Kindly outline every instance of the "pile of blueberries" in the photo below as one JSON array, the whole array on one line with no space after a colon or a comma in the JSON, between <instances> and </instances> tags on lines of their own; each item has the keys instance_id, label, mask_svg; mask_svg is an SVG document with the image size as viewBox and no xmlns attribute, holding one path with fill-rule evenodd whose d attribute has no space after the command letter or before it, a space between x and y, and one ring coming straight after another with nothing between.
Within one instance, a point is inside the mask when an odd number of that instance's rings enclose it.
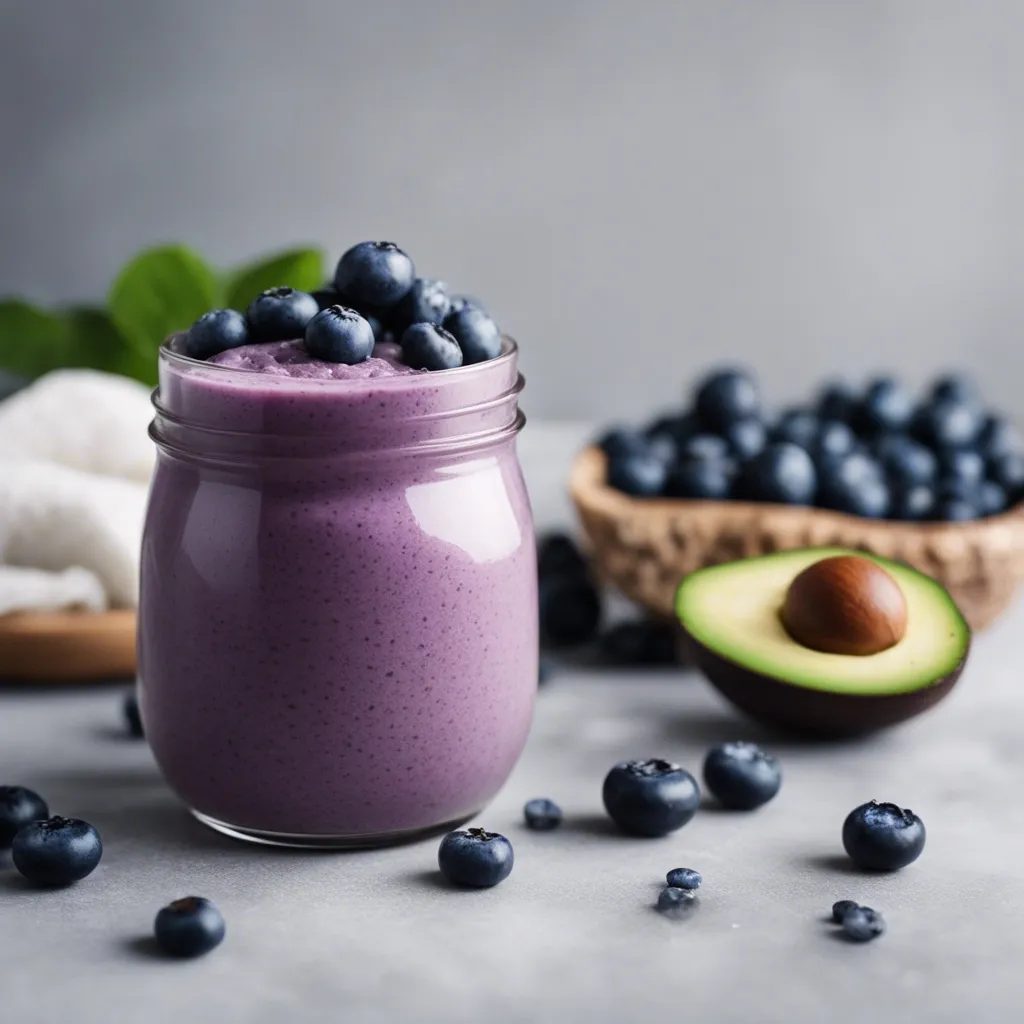
<instances>
[{"instance_id":1,"label":"pile of blueberries","mask_svg":"<svg viewBox=\"0 0 1024 1024\"><path fill-rule=\"evenodd\" d=\"M444 370L489 360L501 353L501 331L477 299L451 294L443 281L417 276L412 259L393 242L369 241L354 245L340 257L332 282L313 294L286 287L269 288L252 301L245 314L229 308L205 312L185 334L184 354L203 361L227 350L245 345L303 339L307 351L316 358L335 363L357 364L371 357L376 342L392 340L400 344L404 363L415 369Z\"/></svg>"},{"instance_id":2,"label":"pile of blueberries","mask_svg":"<svg viewBox=\"0 0 1024 1024\"><path fill-rule=\"evenodd\" d=\"M697 383L691 409L658 418L643 429L614 428L598 441L608 458L608 485L634 496L767 502L816 506L863 517L915 521L963 521L998 514L1024 498L1024 444L1009 420L984 408L973 382L955 373L937 378L921 402L897 378L880 376L860 391L843 382L828 384L811 405L787 409L774 419L766 416L755 379L741 370L722 368Z\"/></svg>"}]
</instances>

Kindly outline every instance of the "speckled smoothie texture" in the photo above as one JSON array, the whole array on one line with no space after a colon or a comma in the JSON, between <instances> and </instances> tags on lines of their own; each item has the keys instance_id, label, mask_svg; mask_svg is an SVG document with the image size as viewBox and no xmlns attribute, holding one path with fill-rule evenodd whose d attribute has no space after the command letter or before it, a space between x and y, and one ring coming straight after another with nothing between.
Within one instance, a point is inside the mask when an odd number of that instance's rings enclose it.
<instances>
[{"instance_id":1,"label":"speckled smoothie texture","mask_svg":"<svg viewBox=\"0 0 1024 1024\"><path fill-rule=\"evenodd\" d=\"M147 737L168 783L190 807L223 823L247 829L307 836L381 836L432 827L466 817L485 805L503 784L526 742L537 684L537 609L535 555L529 507L515 452L517 377L514 352L491 362L440 374L411 371L382 345L356 375L308 358L294 342L216 357L221 366L163 357L155 435L161 449L144 536L139 640L141 702Z\"/></svg>"}]
</instances>

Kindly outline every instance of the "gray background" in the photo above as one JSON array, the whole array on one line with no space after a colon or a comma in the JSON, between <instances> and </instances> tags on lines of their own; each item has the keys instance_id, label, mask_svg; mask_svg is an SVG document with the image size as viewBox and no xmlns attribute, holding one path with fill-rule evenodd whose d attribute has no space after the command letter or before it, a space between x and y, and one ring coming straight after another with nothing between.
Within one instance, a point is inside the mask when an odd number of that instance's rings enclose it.
<instances>
[{"instance_id":1,"label":"gray background","mask_svg":"<svg viewBox=\"0 0 1024 1024\"><path fill-rule=\"evenodd\" d=\"M822 3L818 0L434 2L217 0L7 0L0 4L0 288L46 299L98 297L126 255L141 245L183 239L223 263L287 243L321 240L333 252L363 237L392 237L409 249L423 269L482 296L526 347L530 413L565 418L634 415L677 396L687 376L718 358L745 359L760 369L771 397L789 401L828 371L894 368L918 379L940 364L971 364L997 402L1013 409L1024 356L1017 340L1024 314L1023 63L1024 5L1014 0L905 0Z\"/></svg>"}]
</instances>

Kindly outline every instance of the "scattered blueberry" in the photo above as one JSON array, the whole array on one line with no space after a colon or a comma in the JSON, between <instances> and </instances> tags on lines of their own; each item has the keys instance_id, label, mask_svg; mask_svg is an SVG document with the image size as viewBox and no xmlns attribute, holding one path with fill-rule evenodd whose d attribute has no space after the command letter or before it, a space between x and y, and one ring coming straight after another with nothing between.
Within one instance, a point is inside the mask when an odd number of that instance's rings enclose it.
<instances>
[{"instance_id":1,"label":"scattered blueberry","mask_svg":"<svg viewBox=\"0 0 1024 1024\"><path fill-rule=\"evenodd\" d=\"M946 399L925 405L915 416L912 428L916 436L935 448L947 448L966 447L973 443L981 430L982 422L977 409L972 405L950 399Z\"/></svg>"},{"instance_id":2,"label":"scattered blueberry","mask_svg":"<svg viewBox=\"0 0 1024 1024\"><path fill-rule=\"evenodd\" d=\"M361 242L346 251L339 260L334 277L335 288L348 299L357 303L366 303L373 307L390 307L399 302L412 288L415 278L415 269L412 261L398 246L390 242Z\"/></svg>"},{"instance_id":3,"label":"scattered blueberry","mask_svg":"<svg viewBox=\"0 0 1024 1024\"><path fill-rule=\"evenodd\" d=\"M894 871L906 866L918 858L924 848L926 835L924 825L918 816L893 804L872 801L854 809L846 818L842 831L842 839L845 850L857 866L864 869L883 871Z\"/></svg>"},{"instance_id":4,"label":"scattered blueberry","mask_svg":"<svg viewBox=\"0 0 1024 1024\"><path fill-rule=\"evenodd\" d=\"M845 915L853 910L859 909L859 904L851 900L841 900L834 903L832 907L832 920L836 923L841 923Z\"/></svg>"},{"instance_id":5,"label":"scattered blueberry","mask_svg":"<svg viewBox=\"0 0 1024 1024\"><path fill-rule=\"evenodd\" d=\"M103 849L100 837L93 826L81 820L61 817L52 817L25 825L15 836L12 845L12 857L15 867L30 882L39 886L64 886L83 879L95 869L101 858Z\"/></svg>"},{"instance_id":6,"label":"scattered blueberry","mask_svg":"<svg viewBox=\"0 0 1024 1024\"><path fill-rule=\"evenodd\" d=\"M772 442L759 455L744 465L737 486L737 494L747 500L803 505L812 503L817 485L815 468L810 456L803 448L788 442Z\"/></svg>"},{"instance_id":7,"label":"scattered blueberry","mask_svg":"<svg viewBox=\"0 0 1024 1024\"><path fill-rule=\"evenodd\" d=\"M646 619L618 623L601 636L601 654L604 661L615 666L646 666L674 664L677 660L677 645L675 631L671 625Z\"/></svg>"},{"instance_id":8,"label":"scattered blueberry","mask_svg":"<svg viewBox=\"0 0 1024 1024\"><path fill-rule=\"evenodd\" d=\"M417 323L408 327L401 336L403 359L407 365L416 369L435 370L443 370L457 368L463 364L463 354L454 336L442 327L429 323Z\"/></svg>"},{"instance_id":9,"label":"scattered blueberry","mask_svg":"<svg viewBox=\"0 0 1024 1024\"><path fill-rule=\"evenodd\" d=\"M754 744L745 742L730 742L713 747L706 756L703 767L703 778L708 789L724 807L736 810L752 810L770 801L779 791L782 779L780 766L775 758L765 753Z\"/></svg>"},{"instance_id":10,"label":"scattered blueberry","mask_svg":"<svg viewBox=\"0 0 1024 1024\"><path fill-rule=\"evenodd\" d=\"M309 322L320 313L318 302L312 295L287 287L276 287L263 292L250 303L246 315L251 341L260 343L290 340L302 337Z\"/></svg>"},{"instance_id":11,"label":"scattered blueberry","mask_svg":"<svg viewBox=\"0 0 1024 1024\"><path fill-rule=\"evenodd\" d=\"M545 643L553 647L566 648L579 646L594 638L600 626L602 608L600 594L586 575L563 575L542 580L539 589L539 612L541 635Z\"/></svg>"},{"instance_id":12,"label":"scattered blueberry","mask_svg":"<svg viewBox=\"0 0 1024 1024\"><path fill-rule=\"evenodd\" d=\"M936 498L933 488L924 484L906 486L897 486L892 492L889 514L892 519L911 521L922 521L931 519L934 513Z\"/></svg>"},{"instance_id":13,"label":"scattered blueberry","mask_svg":"<svg viewBox=\"0 0 1024 1024\"><path fill-rule=\"evenodd\" d=\"M860 429L866 433L900 431L908 426L914 413L914 405L911 395L903 385L891 378L881 378L872 382L866 390L856 417Z\"/></svg>"},{"instance_id":14,"label":"scattered blueberry","mask_svg":"<svg viewBox=\"0 0 1024 1024\"><path fill-rule=\"evenodd\" d=\"M560 807L550 799L542 798L528 801L524 807L524 816L527 827L534 831L550 831L561 825L563 818L563 813Z\"/></svg>"},{"instance_id":15,"label":"scattered blueberry","mask_svg":"<svg viewBox=\"0 0 1024 1024\"><path fill-rule=\"evenodd\" d=\"M168 955L181 958L195 958L210 952L223 941L226 931L224 919L214 904L205 898L191 896L176 900L164 907L157 913L154 926L155 939L160 948Z\"/></svg>"},{"instance_id":16,"label":"scattered blueberry","mask_svg":"<svg viewBox=\"0 0 1024 1024\"><path fill-rule=\"evenodd\" d=\"M669 886L662 889L659 895L656 908L661 912L675 915L685 913L697 905L697 898L694 890L679 887Z\"/></svg>"},{"instance_id":17,"label":"scattered blueberry","mask_svg":"<svg viewBox=\"0 0 1024 1024\"><path fill-rule=\"evenodd\" d=\"M675 868L668 872L666 878L668 886L688 890L697 890L702 884L702 875L694 869L686 868Z\"/></svg>"},{"instance_id":18,"label":"scattered blueberry","mask_svg":"<svg viewBox=\"0 0 1024 1024\"><path fill-rule=\"evenodd\" d=\"M369 322L360 313L346 307L334 305L319 312L309 320L304 332L304 345L309 354L316 358L335 363L353 365L363 362L372 355L375 342L373 330Z\"/></svg>"},{"instance_id":19,"label":"scattered blueberry","mask_svg":"<svg viewBox=\"0 0 1024 1024\"><path fill-rule=\"evenodd\" d=\"M977 391L973 382L963 374L950 373L936 379L931 390L931 399L936 402L952 401L960 403L969 404L976 402L977 398Z\"/></svg>"},{"instance_id":20,"label":"scattered blueberry","mask_svg":"<svg viewBox=\"0 0 1024 1024\"><path fill-rule=\"evenodd\" d=\"M137 690L133 687L124 694L122 706L122 714L130 736L134 738L143 738L144 732L140 713Z\"/></svg>"},{"instance_id":21,"label":"scattered blueberry","mask_svg":"<svg viewBox=\"0 0 1024 1024\"><path fill-rule=\"evenodd\" d=\"M852 386L844 381L834 381L824 387L819 397L816 411L821 419L848 422L853 419L859 405L859 396Z\"/></svg>"},{"instance_id":22,"label":"scattered blueberry","mask_svg":"<svg viewBox=\"0 0 1024 1024\"><path fill-rule=\"evenodd\" d=\"M759 418L749 417L733 421L722 430L722 436L728 444L730 452L738 458L744 460L756 456L764 447L767 441L767 433L763 423Z\"/></svg>"},{"instance_id":23,"label":"scattered blueberry","mask_svg":"<svg viewBox=\"0 0 1024 1024\"><path fill-rule=\"evenodd\" d=\"M676 498L715 500L725 500L731 493L734 472L731 464L724 460L704 458L683 461L668 472L663 489L665 495Z\"/></svg>"},{"instance_id":24,"label":"scattered blueberry","mask_svg":"<svg viewBox=\"0 0 1024 1024\"><path fill-rule=\"evenodd\" d=\"M231 309L217 309L201 315L185 334L183 349L186 356L199 360L206 360L226 350L248 344L250 340L249 328L245 318L241 313Z\"/></svg>"},{"instance_id":25,"label":"scattered blueberry","mask_svg":"<svg viewBox=\"0 0 1024 1024\"><path fill-rule=\"evenodd\" d=\"M697 387L695 397L696 413L706 428L713 431L724 429L735 420L760 416L760 398L755 383L748 374L735 370L721 370L706 377Z\"/></svg>"},{"instance_id":26,"label":"scattered blueberry","mask_svg":"<svg viewBox=\"0 0 1024 1024\"><path fill-rule=\"evenodd\" d=\"M49 818L49 811L47 805L39 795L30 789L20 786L0 786L0 850L9 847L20 829L32 823Z\"/></svg>"},{"instance_id":27,"label":"scattered blueberry","mask_svg":"<svg viewBox=\"0 0 1024 1024\"><path fill-rule=\"evenodd\" d=\"M554 532L541 537L538 543L538 572L541 577L569 575L577 576L587 574L587 565L576 543L568 534L561 532Z\"/></svg>"},{"instance_id":28,"label":"scattered blueberry","mask_svg":"<svg viewBox=\"0 0 1024 1024\"><path fill-rule=\"evenodd\" d=\"M664 461L649 451L621 455L609 460L607 478L609 486L635 497L651 497L661 494L665 486L668 472Z\"/></svg>"},{"instance_id":29,"label":"scattered blueberry","mask_svg":"<svg viewBox=\"0 0 1024 1024\"><path fill-rule=\"evenodd\" d=\"M950 497L938 498L935 506L932 518L943 521L955 522L968 521L977 518L979 510L972 502L964 498Z\"/></svg>"},{"instance_id":30,"label":"scattered blueberry","mask_svg":"<svg viewBox=\"0 0 1024 1024\"><path fill-rule=\"evenodd\" d=\"M508 877L513 868L514 856L512 845L506 837L477 828L450 832L441 842L438 855L439 868L446 879L454 885L473 888L483 888L495 886Z\"/></svg>"},{"instance_id":31,"label":"scattered blueberry","mask_svg":"<svg viewBox=\"0 0 1024 1024\"><path fill-rule=\"evenodd\" d=\"M389 323L399 334L412 323L428 322L441 325L449 314L451 304L446 283L434 279L417 277L409 290L393 308L389 316Z\"/></svg>"},{"instance_id":32,"label":"scattered blueberry","mask_svg":"<svg viewBox=\"0 0 1024 1024\"><path fill-rule=\"evenodd\" d=\"M449 315L444 319L444 326L455 338L463 353L464 363L468 365L486 361L497 357L501 351L501 333L495 321L483 310L473 307L468 307Z\"/></svg>"},{"instance_id":33,"label":"scattered blueberry","mask_svg":"<svg viewBox=\"0 0 1024 1024\"><path fill-rule=\"evenodd\" d=\"M1008 504L1006 492L998 483L986 480L980 486L977 493L978 508L982 516L990 516L998 514L1005 510Z\"/></svg>"},{"instance_id":34,"label":"scattered blueberry","mask_svg":"<svg viewBox=\"0 0 1024 1024\"><path fill-rule=\"evenodd\" d=\"M792 409L783 413L773 427L771 433L772 441L786 442L797 445L808 452L813 446L820 427L818 418L810 410L798 409Z\"/></svg>"},{"instance_id":35,"label":"scattered blueberry","mask_svg":"<svg viewBox=\"0 0 1024 1024\"><path fill-rule=\"evenodd\" d=\"M819 482L818 501L822 507L849 514L875 518L884 518L889 514L890 492L878 463L868 455L860 452L854 452L846 456L831 460L823 465Z\"/></svg>"},{"instance_id":36,"label":"scattered blueberry","mask_svg":"<svg viewBox=\"0 0 1024 1024\"><path fill-rule=\"evenodd\" d=\"M603 803L610 817L623 832L634 836L657 837L666 835L680 828L692 819L700 804L700 789L692 775L679 766L661 759L625 761L612 768L605 779L603 787Z\"/></svg>"},{"instance_id":37,"label":"scattered blueberry","mask_svg":"<svg viewBox=\"0 0 1024 1024\"><path fill-rule=\"evenodd\" d=\"M867 942L885 933L885 921L879 913L868 907L857 906L844 914L840 923L844 932L851 941L860 942Z\"/></svg>"}]
</instances>

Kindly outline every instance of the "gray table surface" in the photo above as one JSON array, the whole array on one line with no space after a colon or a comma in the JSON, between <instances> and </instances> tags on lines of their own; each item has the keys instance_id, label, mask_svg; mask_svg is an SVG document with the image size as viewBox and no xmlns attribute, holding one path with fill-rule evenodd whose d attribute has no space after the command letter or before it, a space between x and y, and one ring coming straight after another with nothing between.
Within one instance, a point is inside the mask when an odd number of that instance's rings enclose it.
<instances>
[{"instance_id":1,"label":"gray table surface","mask_svg":"<svg viewBox=\"0 0 1024 1024\"><path fill-rule=\"evenodd\" d=\"M665 1019L704 1022L1009 1022L1024 1019L1024 800L1022 603L978 641L961 686L942 707L906 726L866 741L836 745L794 744L737 717L697 675L679 671L634 672L565 667L539 697L535 729L517 772L479 823L507 834L516 846L516 871L500 888L482 892L451 891L435 875L436 842L359 854L309 854L244 846L206 830L186 815L162 783L144 744L122 736L117 689L0 692L0 780L38 787L56 811L89 819L103 834L107 853L95 874L70 890L30 891L6 860L0 860L0 1018L5 1024L217 1022L615 1022ZM609 766L625 756L667 756L696 770L708 745L729 738L753 738L782 758L786 781L776 801L751 815L704 809L686 828L665 840L630 840L614 834L601 813L600 782ZM921 861L893 876L858 875L843 860L839 829L848 810L871 797L899 802L920 812L930 832ZM220 905L229 925L225 945L200 962L172 963L155 957L148 937L156 908L184 894L206 895ZM541 523L566 515L557 484L578 431L537 431L523 452ZM850 897L885 912L889 933L865 947L841 942L824 919L833 900ZM667 921L652 908L665 870L693 866L705 875L700 907L684 921ZM560 801L568 816L561 832L529 834L519 818L524 799L542 794Z\"/></svg>"}]
</instances>

